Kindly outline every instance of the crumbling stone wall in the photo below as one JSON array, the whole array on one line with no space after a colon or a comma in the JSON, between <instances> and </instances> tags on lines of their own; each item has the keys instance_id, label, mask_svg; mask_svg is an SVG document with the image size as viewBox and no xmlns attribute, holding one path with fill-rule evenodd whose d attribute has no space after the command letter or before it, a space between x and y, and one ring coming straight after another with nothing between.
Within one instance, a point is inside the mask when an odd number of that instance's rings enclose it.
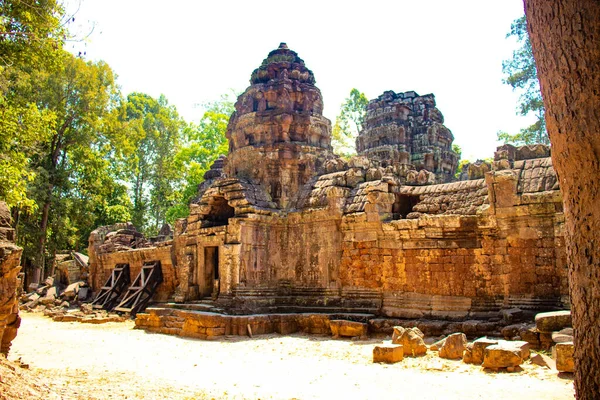
<instances>
[{"instance_id":1,"label":"crumbling stone wall","mask_svg":"<svg viewBox=\"0 0 600 400\"><path fill-rule=\"evenodd\" d=\"M141 234L134 234L135 228L130 223L99 227L90 234L88 250L90 267L90 283L94 291L98 291L107 280L115 266L120 263L127 263L130 267L130 278L132 282L139 273L144 262L160 260L163 277L163 282L158 288L154 298L165 301L172 295L176 286L175 273L171 247L172 241L158 243L152 246L145 240Z\"/></svg>"},{"instance_id":2,"label":"crumbling stone wall","mask_svg":"<svg viewBox=\"0 0 600 400\"><path fill-rule=\"evenodd\" d=\"M458 157L451 149L453 137L445 125L432 95L387 92L369 103L365 127L357 140L358 156L346 161L331 153L330 123L322 115L322 100L313 75L296 53L281 44L252 75L249 88L239 98L227 129L231 153L216 160L205 176L187 218L177 222L172 241L151 244L149 248L109 250L124 237L117 236L124 227L100 228L90 236L90 264L96 290L117 263L129 262L134 275L144 261L160 259L165 277L157 298L182 302L211 298L228 313L287 312L359 312L401 317L479 318L497 314L499 309L517 306L525 309L540 310L566 305L567 286L561 194L546 146L515 147L508 145L500 147L492 164L476 163L459 182L452 182Z\"/></svg>"},{"instance_id":3,"label":"crumbling stone wall","mask_svg":"<svg viewBox=\"0 0 600 400\"><path fill-rule=\"evenodd\" d=\"M15 240L14 231L11 226L11 218L10 211L5 202L0 202L0 353L7 355L10 348L12 340L16 337L20 322L17 294L17 289L19 282L18 275L21 269L20 262L22 249L14 244Z\"/></svg>"}]
</instances>

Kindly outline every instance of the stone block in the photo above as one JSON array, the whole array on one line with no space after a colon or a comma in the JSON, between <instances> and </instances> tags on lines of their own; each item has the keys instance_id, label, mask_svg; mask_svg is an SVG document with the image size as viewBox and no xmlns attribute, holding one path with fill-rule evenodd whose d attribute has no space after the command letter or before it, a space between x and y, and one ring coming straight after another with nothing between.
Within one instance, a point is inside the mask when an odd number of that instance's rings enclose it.
<instances>
[{"instance_id":1,"label":"stone block","mask_svg":"<svg viewBox=\"0 0 600 400\"><path fill-rule=\"evenodd\" d=\"M452 359L462 359L463 353L467 346L467 342L466 335L462 333L453 333L446 338L444 343L439 351L439 355L441 358Z\"/></svg>"},{"instance_id":2,"label":"stone block","mask_svg":"<svg viewBox=\"0 0 600 400\"><path fill-rule=\"evenodd\" d=\"M484 354L483 367L492 369L507 368L513 368L522 364L523 360L520 350L515 348L507 347L502 344L495 345L490 345L484 349Z\"/></svg>"},{"instance_id":3,"label":"stone block","mask_svg":"<svg viewBox=\"0 0 600 400\"><path fill-rule=\"evenodd\" d=\"M553 332L551 338L552 336L552 340L554 343L558 343L573 342L574 339L572 334L572 330L571 328L567 328L557 332ZM569 334L565 332L567 329L570 330L571 334Z\"/></svg>"},{"instance_id":4,"label":"stone block","mask_svg":"<svg viewBox=\"0 0 600 400\"><path fill-rule=\"evenodd\" d=\"M392 344L390 345L376 345L373 349L373 363L395 363L403 360L404 353L402 345Z\"/></svg>"},{"instance_id":5,"label":"stone block","mask_svg":"<svg viewBox=\"0 0 600 400\"><path fill-rule=\"evenodd\" d=\"M435 342L429 346L429 349L433 351L439 351L445 342L446 338L444 338L440 340Z\"/></svg>"},{"instance_id":6,"label":"stone block","mask_svg":"<svg viewBox=\"0 0 600 400\"><path fill-rule=\"evenodd\" d=\"M556 363L556 369L560 372L574 372L574 361L573 357L574 351L574 346L572 342L567 342L563 343L558 343L553 347L552 352L552 356Z\"/></svg>"},{"instance_id":7,"label":"stone block","mask_svg":"<svg viewBox=\"0 0 600 400\"><path fill-rule=\"evenodd\" d=\"M423 333L417 328L406 328L399 326L395 326L392 338L392 344L399 344L403 345L405 355L410 356L417 356L426 354L427 348L423 340Z\"/></svg>"},{"instance_id":8,"label":"stone block","mask_svg":"<svg viewBox=\"0 0 600 400\"><path fill-rule=\"evenodd\" d=\"M559 311L540 313L535 316L536 329L541 332L552 332L559 331L564 328L572 326L571 312L567 310L562 310L564 311Z\"/></svg>"},{"instance_id":9,"label":"stone block","mask_svg":"<svg viewBox=\"0 0 600 400\"><path fill-rule=\"evenodd\" d=\"M359 337L363 339L367 337L367 331L368 325L364 323L342 320L330 320L330 326L331 332L334 338L345 337Z\"/></svg>"},{"instance_id":10,"label":"stone block","mask_svg":"<svg viewBox=\"0 0 600 400\"><path fill-rule=\"evenodd\" d=\"M487 337L483 337L478 339L473 342L472 359L472 364L482 364L484 359L484 353L486 348L492 345L498 345L498 340L488 339Z\"/></svg>"}]
</instances>

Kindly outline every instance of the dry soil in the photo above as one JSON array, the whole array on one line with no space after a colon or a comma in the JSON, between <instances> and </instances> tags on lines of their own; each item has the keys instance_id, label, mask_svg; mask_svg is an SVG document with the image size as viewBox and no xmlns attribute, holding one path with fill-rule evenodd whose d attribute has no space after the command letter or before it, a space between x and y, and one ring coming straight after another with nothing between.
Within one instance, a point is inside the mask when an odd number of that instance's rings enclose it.
<instances>
[{"instance_id":1,"label":"dry soil","mask_svg":"<svg viewBox=\"0 0 600 400\"><path fill-rule=\"evenodd\" d=\"M373 347L382 340L354 341L296 334L287 336L272 334L251 338L229 337L213 341L203 341L150 333L133 329L133 321L93 325L74 322L57 322L38 314L22 314L23 322L8 358L30 365L28 370L0 370L0 398L120 399L124 398L165 399L221 398L228 399L304 399L322 398L367 399L534 399L574 399L572 375L559 376L558 372L526 363L520 373L487 373L480 367L438 358L434 351L421 358L406 358L400 363L391 365L373 364L371 360ZM35 384L29 387L24 382L28 380ZM8 383L12 377L15 383Z\"/></svg>"}]
</instances>

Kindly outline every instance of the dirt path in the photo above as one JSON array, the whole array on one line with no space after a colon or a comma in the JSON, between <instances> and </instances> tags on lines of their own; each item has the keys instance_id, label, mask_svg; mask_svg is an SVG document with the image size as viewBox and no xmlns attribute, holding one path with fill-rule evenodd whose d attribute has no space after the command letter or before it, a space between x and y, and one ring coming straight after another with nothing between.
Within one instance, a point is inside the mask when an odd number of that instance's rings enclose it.
<instances>
[{"instance_id":1,"label":"dirt path","mask_svg":"<svg viewBox=\"0 0 600 400\"><path fill-rule=\"evenodd\" d=\"M372 349L377 340L366 341L332 340L328 338L298 335L266 335L249 339L233 337L217 341L201 341L134 330L132 322L95 325L76 323L58 323L40 315L23 314L23 321L9 358L13 360L20 358L58 394L57 398L80 398L113 399L130 398L163 399L217 398L248 399L288 399L337 398L360 399L408 398L417 399L573 399L574 394L572 380L557 377L556 372L532 365L525 365L522 373L485 373L478 367L467 365L459 361L442 360L433 354L415 359L406 358L403 362L392 365L371 364Z\"/></svg>"}]
</instances>

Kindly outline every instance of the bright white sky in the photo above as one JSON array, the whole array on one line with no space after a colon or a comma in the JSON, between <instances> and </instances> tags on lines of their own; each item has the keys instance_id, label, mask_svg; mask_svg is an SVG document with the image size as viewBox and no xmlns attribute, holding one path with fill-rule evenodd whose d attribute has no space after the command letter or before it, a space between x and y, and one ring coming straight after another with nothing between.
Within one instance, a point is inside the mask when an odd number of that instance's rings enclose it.
<instances>
[{"instance_id":1,"label":"bright white sky","mask_svg":"<svg viewBox=\"0 0 600 400\"><path fill-rule=\"evenodd\" d=\"M387 90L402 91L413 90L420 94L435 93L438 107L445 117L445 124L454 134L456 143L463 148L463 158L474 159L494 156L497 130L516 132L531 121L515 115L518 96L509 86L502 83L501 61L509 58L517 43L505 38L512 21L523 14L523 0L446 0L292 1L173 0L82 0L73 29L85 33L95 23L94 33L83 43L68 43L68 49L74 52L85 51L88 60L105 60L118 75L118 82L124 94L134 91L144 92L154 97L164 94L186 120L197 122L203 113L199 104L217 99L232 89L241 93L249 84L250 74L280 42L284 42L301 57L314 73L325 102L325 116L334 121L341 104L354 86L371 100ZM67 0L76 6L79 0Z\"/></svg>"}]
</instances>

